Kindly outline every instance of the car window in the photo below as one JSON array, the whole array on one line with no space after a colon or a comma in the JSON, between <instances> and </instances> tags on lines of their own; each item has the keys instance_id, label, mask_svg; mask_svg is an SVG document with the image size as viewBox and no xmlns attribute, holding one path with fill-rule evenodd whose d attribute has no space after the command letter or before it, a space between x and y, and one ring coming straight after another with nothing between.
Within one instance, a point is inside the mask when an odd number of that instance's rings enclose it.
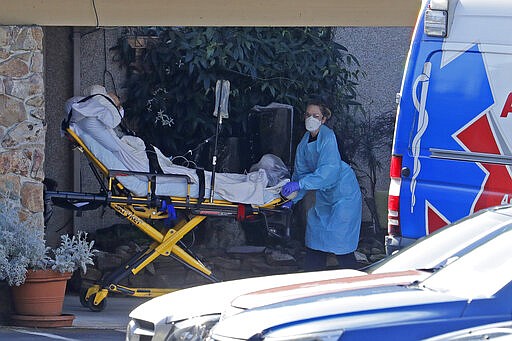
<instances>
[{"instance_id":1,"label":"car window","mask_svg":"<svg viewBox=\"0 0 512 341\"><path fill-rule=\"evenodd\" d=\"M510 251L512 243L512 231L511 230L498 236L469 252L448 266L440 270L419 284L419 286L434 291L448 293L469 299L489 297L495 294L508 283L512 280L512 255Z\"/></svg>"},{"instance_id":2,"label":"car window","mask_svg":"<svg viewBox=\"0 0 512 341\"><path fill-rule=\"evenodd\" d=\"M500 233L504 230L509 229L512 225L512 217L492 211L482 211L482 212L467 218L465 218L453 224L439 230L428 236L424 237L417 242L367 269L368 273L382 273L414 269L436 269L444 265L445 261L455 259L458 254L462 254L473 248L483 237L496 233Z\"/></svg>"}]
</instances>

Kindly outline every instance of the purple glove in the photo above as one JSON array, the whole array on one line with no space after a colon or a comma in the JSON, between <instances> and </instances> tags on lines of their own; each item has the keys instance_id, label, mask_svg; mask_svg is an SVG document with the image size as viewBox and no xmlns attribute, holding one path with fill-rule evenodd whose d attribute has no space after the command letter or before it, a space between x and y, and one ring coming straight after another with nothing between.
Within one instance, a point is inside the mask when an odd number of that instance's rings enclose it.
<instances>
[{"instance_id":1,"label":"purple glove","mask_svg":"<svg viewBox=\"0 0 512 341\"><path fill-rule=\"evenodd\" d=\"M290 209L292 208L293 202L291 201L287 201L289 202L284 202L286 203L282 204L282 208L283 207Z\"/></svg>"},{"instance_id":2,"label":"purple glove","mask_svg":"<svg viewBox=\"0 0 512 341\"><path fill-rule=\"evenodd\" d=\"M296 192L300 190L300 187L298 182L289 182L283 186L281 192L281 194L285 197L287 197L294 192Z\"/></svg>"}]
</instances>

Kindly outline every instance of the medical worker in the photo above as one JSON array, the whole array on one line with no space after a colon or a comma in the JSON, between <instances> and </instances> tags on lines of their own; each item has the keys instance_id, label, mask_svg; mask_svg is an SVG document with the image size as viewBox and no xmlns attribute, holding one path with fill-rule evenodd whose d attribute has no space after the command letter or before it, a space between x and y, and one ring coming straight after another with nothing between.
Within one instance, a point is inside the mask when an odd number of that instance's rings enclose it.
<instances>
[{"instance_id":1,"label":"medical worker","mask_svg":"<svg viewBox=\"0 0 512 341\"><path fill-rule=\"evenodd\" d=\"M340 268L357 268L357 264L354 253L358 245L361 223L362 205L360 188L355 175L350 166L341 160L335 135L332 129L328 128L325 123L331 116L330 110L323 104L319 102L309 102L305 114L305 126L307 131L298 145L296 152L294 171L291 182L287 183L282 189L282 195L290 198L297 194L292 200L294 204L302 199L308 190L316 190L316 200L314 206L307 212L307 222L305 239L306 251L304 262L304 270L313 271L325 269L328 254L335 254Z\"/></svg>"}]
</instances>

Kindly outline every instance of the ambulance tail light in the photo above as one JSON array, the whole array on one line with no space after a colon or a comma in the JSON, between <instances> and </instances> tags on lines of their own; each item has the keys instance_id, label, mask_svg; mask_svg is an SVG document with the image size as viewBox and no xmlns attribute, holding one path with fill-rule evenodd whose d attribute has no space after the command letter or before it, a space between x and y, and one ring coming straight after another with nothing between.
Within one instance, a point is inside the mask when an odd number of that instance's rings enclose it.
<instances>
[{"instance_id":1,"label":"ambulance tail light","mask_svg":"<svg viewBox=\"0 0 512 341\"><path fill-rule=\"evenodd\" d=\"M399 198L401 182L402 157L397 155L393 155L391 159L390 172L390 178L391 178L389 191L388 202L388 234L395 236L400 236L401 234L399 214Z\"/></svg>"},{"instance_id":2,"label":"ambulance tail light","mask_svg":"<svg viewBox=\"0 0 512 341\"><path fill-rule=\"evenodd\" d=\"M390 167L390 177L391 179L398 178L396 179L401 179L402 159L402 157L397 155L392 155Z\"/></svg>"}]
</instances>

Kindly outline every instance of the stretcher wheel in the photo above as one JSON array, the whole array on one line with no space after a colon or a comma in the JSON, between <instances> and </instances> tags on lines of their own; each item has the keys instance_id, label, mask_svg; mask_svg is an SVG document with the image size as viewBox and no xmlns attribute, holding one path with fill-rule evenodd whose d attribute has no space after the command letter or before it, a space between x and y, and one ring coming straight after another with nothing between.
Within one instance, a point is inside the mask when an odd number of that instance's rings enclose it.
<instances>
[{"instance_id":1,"label":"stretcher wheel","mask_svg":"<svg viewBox=\"0 0 512 341\"><path fill-rule=\"evenodd\" d=\"M87 308L88 306L88 300L86 298L87 293L88 289L86 288L82 288L80 291L79 296L80 302L82 306Z\"/></svg>"},{"instance_id":2,"label":"stretcher wheel","mask_svg":"<svg viewBox=\"0 0 512 341\"><path fill-rule=\"evenodd\" d=\"M97 305L94 304L94 300L96 296L96 292L95 294L91 295L87 301L87 306L91 311L96 312L100 312L104 310L106 306L106 298L105 298Z\"/></svg>"}]
</instances>

